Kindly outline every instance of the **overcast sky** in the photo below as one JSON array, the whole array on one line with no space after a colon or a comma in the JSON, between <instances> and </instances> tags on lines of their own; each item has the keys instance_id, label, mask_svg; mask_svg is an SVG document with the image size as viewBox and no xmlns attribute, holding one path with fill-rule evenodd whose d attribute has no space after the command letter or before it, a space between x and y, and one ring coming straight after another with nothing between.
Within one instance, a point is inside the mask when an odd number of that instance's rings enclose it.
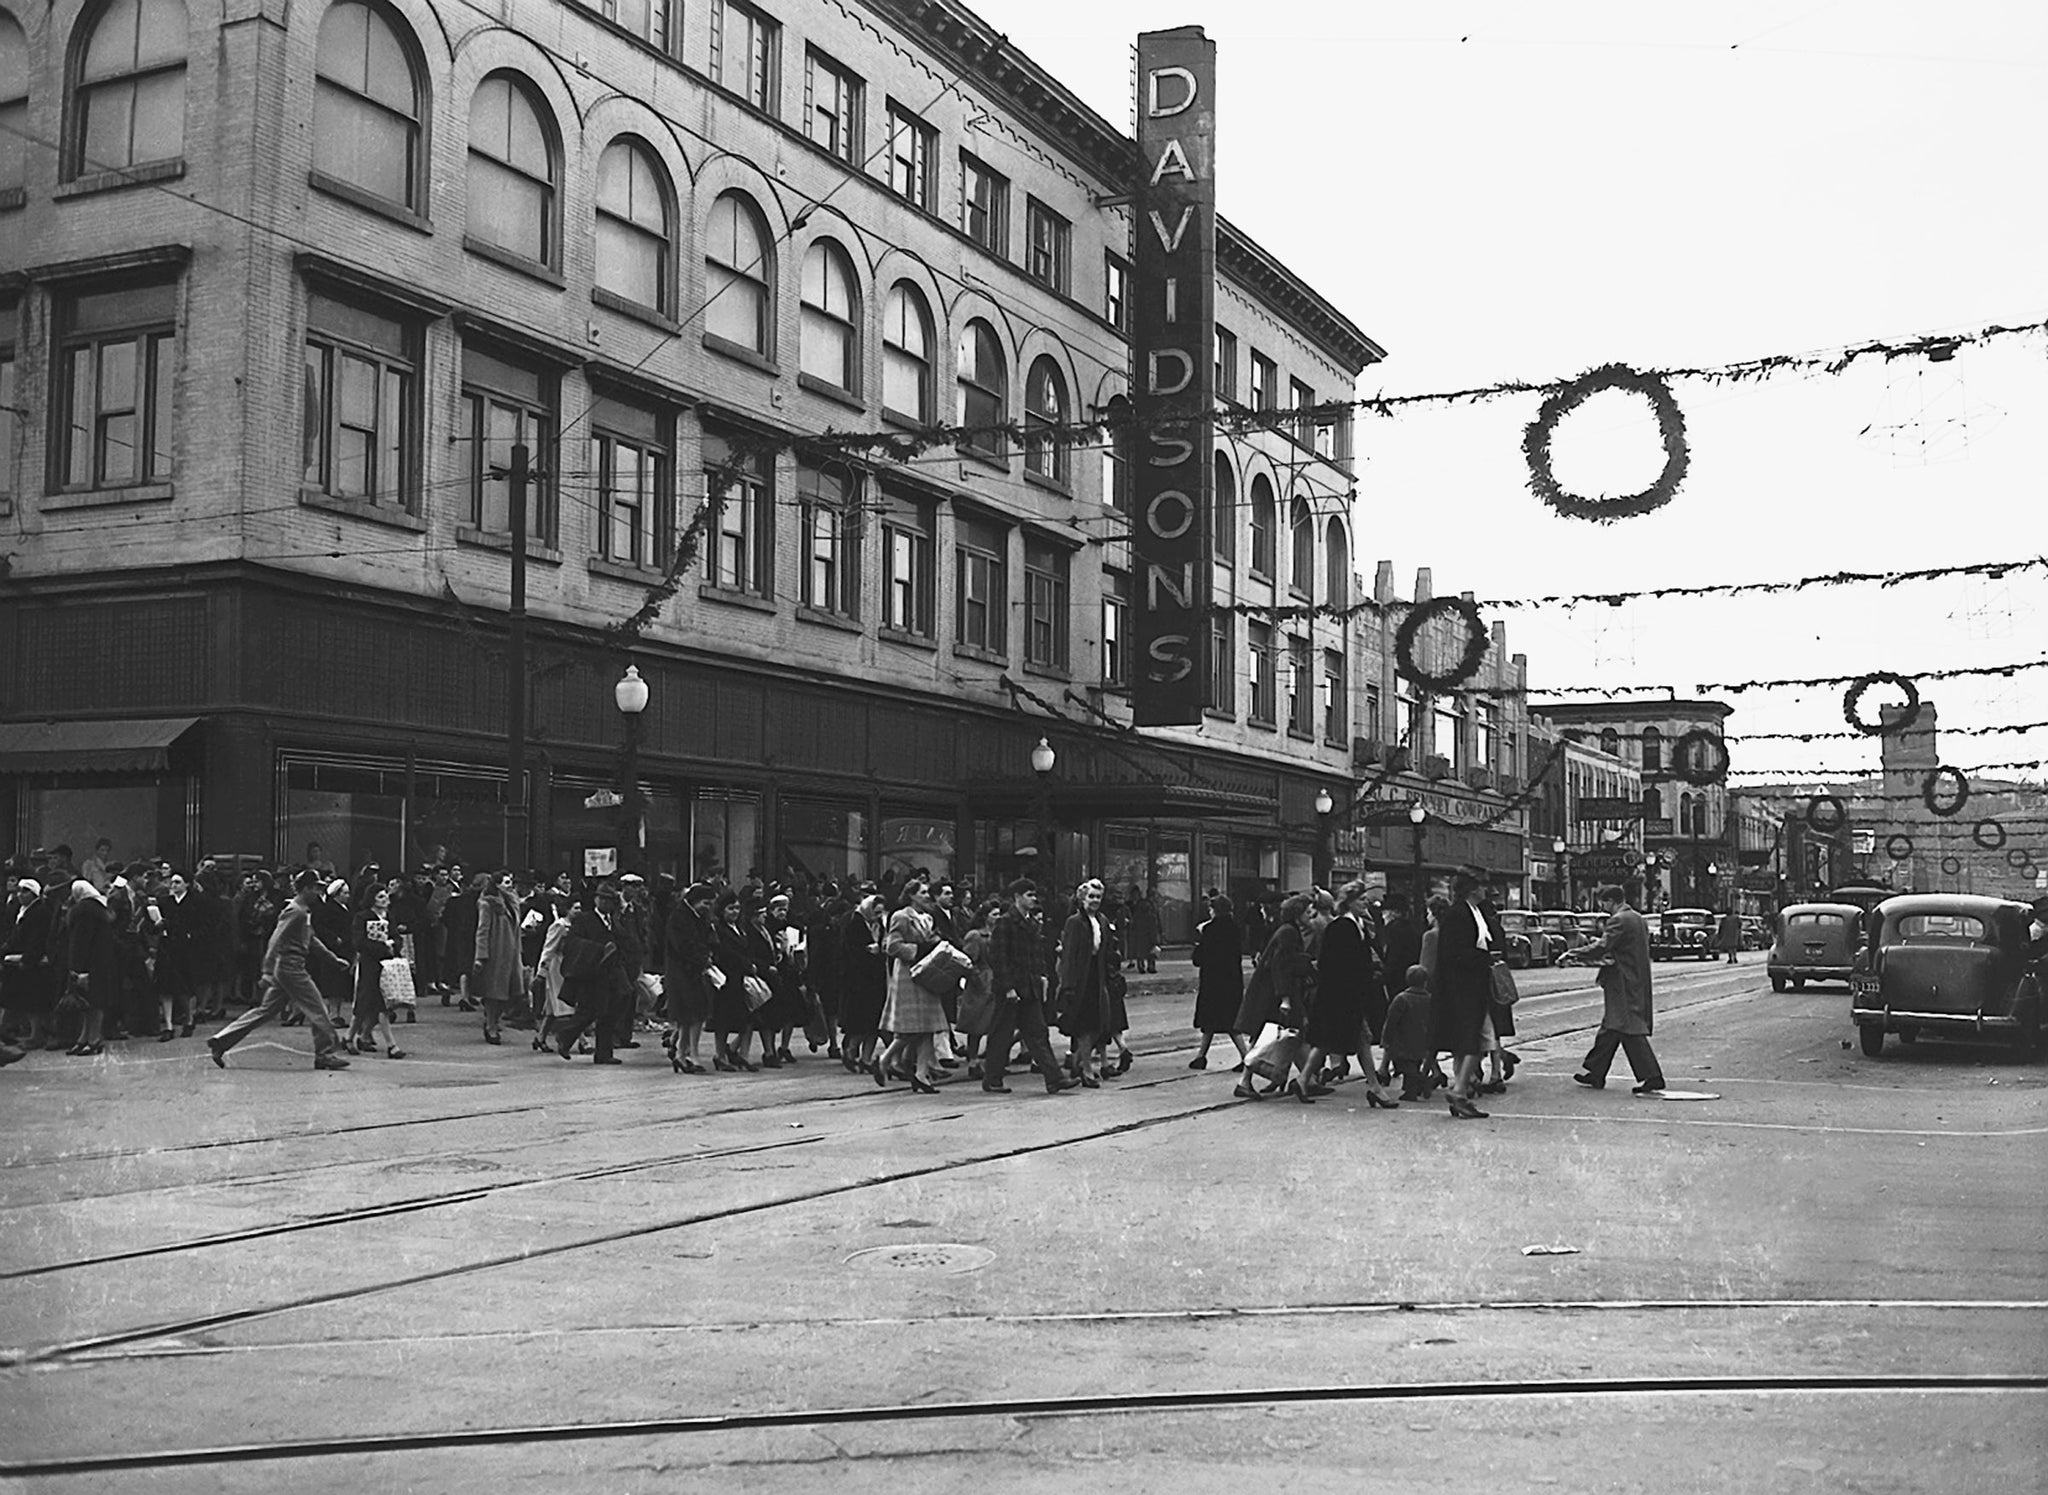
<instances>
[{"instance_id":1,"label":"overcast sky","mask_svg":"<svg viewBox=\"0 0 2048 1495\"><path fill-rule=\"evenodd\" d=\"M1114 123L1129 124L1130 49L1138 31L1199 23L1219 46L1219 204L1225 214L1314 285L1389 352L1358 392L1417 393L1512 379L1562 380L1606 361L1675 368L2048 317L2048 5L2038 0L1720 0L1712 5L1595 0L1295 0L1283 6L1232 0L975 0L983 17ZM1918 358L1732 385L1678 382L1693 458L1683 490L1664 512L1606 527L1558 518L1529 495L1519 441L1537 396L1359 419L1358 564L1391 558L1405 595L1417 566L1431 566L1437 588L1504 597L1954 564L2048 554L2048 339L2035 333L1931 363ZM1996 582L1838 588L1773 598L1507 612L1510 639L1539 689L1603 682L1667 685L1993 664L2048 655L2048 575ZM1619 394L1590 403L1558 432L1559 478L1579 491L1631 492L1653 478L1662 460L1646 405ZM2048 720L2048 669L1993 683L1928 682L1945 725ZM1729 693L1731 733L1842 728L1839 690ZM1875 744L1737 744L1737 769L1874 768ZM1944 739L1944 758L1962 764L2048 756L2048 732Z\"/></svg>"}]
</instances>

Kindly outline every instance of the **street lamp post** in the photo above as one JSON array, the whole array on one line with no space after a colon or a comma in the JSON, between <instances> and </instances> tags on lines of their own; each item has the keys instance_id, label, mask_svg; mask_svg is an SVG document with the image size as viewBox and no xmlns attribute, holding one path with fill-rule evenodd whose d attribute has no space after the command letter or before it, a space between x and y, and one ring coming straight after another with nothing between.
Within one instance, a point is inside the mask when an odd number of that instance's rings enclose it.
<instances>
[{"instance_id":1,"label":"street lamp post","mask_svg":"<svg viewBox=\"0 0 2048 1495\"><path fill-rule=\"evenodd\" d=\"M1429 813L1426 807L1418 801L1411 804L1407 812L1413 833L1412 907L1419 926L1423 919L1427 904L1427 896L1423 864L1423 829Z\"/></svg>"},{"instance_id":2,"label":"street lamp post","mask_svg":"<svg viewBox=\"0 0 2048 1495\"><path fill-rule=\"evenodd\" d=\"M1705 867L1706 887L1710 895L1706 905L1712 907L1720 902L1720 896L1718 879L1719 869L1717 863L1709 861Z\"/></svg>"},{"instance_id":3,"label":"street lamp post","mask_svg":"<svg viewBox=\"0 0 2048 1495\"><path fill-rule=\"evenodd\" d=\"M1042 736L1031 751L1030 760L1037 784L1033 809L1039 881L1043 887L1050 888L1053 871L1050 794L1051 790L1051 775L1057 760L1056 753L1046 737Z\"/></svg>"},{"instance_id":4,"label":"street lamp post","mask_svg":"<svg viewBox=\"0 0 2048 1495\"><path fill-rule=\"evenodd\" d=\"M1567 843L1561 837L1553 840L1552 850L1558 866L1557 881L1564 895L1564 907L1572 909L1576 908L1575 896L1571 885L1570 870L1570 853Z\"/></svg>"},{"instance_id":5,"label":"street lamp post","mask_svg":"<svg viewBox=\"0 0 2048 1495\"><path fill-rule=\"evenodd\" d=\"M615 704L626 720L622 753L621 822L619 871L637 870L641 851L641 803L639 794L637 761L641 716L649 700L649 689L635 666L628 665L624 676L614 685Z\"/></svg>"},{"instance_id":6,"label":"street lamp post","mask_svg":"<svg viewBox=\"0 0 2048 1495\"><path fill-rule=\"evenodd\" d=\"M1319 787L1313 805L1317 818L1317 832L1314 859L1314 882L1319 887L1328 887L1332 878L1334 857L1333 836L1333 824L1334 800L1327 787Z\"/></svg>"}]
</instances>

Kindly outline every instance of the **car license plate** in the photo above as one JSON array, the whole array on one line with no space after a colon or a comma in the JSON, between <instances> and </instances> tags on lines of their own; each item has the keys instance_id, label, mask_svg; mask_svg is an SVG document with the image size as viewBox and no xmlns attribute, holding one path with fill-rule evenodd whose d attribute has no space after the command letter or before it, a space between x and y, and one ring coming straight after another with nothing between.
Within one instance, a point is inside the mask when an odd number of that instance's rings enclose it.
<instances>
[{"instance_id":1,"label":"car license plate","mask_svg":"<svg viewBox=\"0 0 2048 1495\"><path fill-rule=\"evenodd\" d=\"M1818 956L1822 954L1824 949L1824 944L1818 943L1810 943L1805 945L1805 952L1810 956Z\"/></svg>"}]
</instances>

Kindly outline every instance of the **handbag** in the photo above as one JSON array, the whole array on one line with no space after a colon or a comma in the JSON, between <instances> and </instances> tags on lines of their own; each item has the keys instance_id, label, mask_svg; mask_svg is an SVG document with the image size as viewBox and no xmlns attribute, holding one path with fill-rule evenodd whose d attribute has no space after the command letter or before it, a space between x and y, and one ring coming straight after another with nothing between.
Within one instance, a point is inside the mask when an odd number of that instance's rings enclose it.
<instances>
[{"instance_id":1,"label":"handbag","mask_svg":"<svg viewBox=\"0 0 2048 1495\"><path fill-rule=\"evenodd\" d=\"M1246 1057L1245 1066L1247 1072L1277 1082L1284 1078L1299 1060L1302 1052L1302 1040L1299 1031L1269 1022Z\"/></svg>"},{"instance_id":2,"label":"handbag","mask_svg":"<svg viewBox=\"0 0 2048 1495\"><path fill-rule=\"evenodd\" d=\"M772 1000L773 993L767 982L759 976L748 975L743 978L742 987L745 1001L750 1012L758 1011Z\"/></svg>"},{"instance_id":3,"label":"handbag","mask_svg":"<svg viewBox=\"0 0 2048 1495\"><path fill-rule=\"evenodd\" d=\"M965 975L974 964L966 954L942 939L931 951L913 965L910 972L911 980L922 989L932 994L943 996L957 993Z\"/></svg>"},{"instance_id":4,"label":"handbag","mask_svg":"<svg viewBox=\"0 0 2048 1495\"><path fill-rule=\"evenodd\" d=\"M1511 969L1504 963L1497 963L1490 967L1491 994L1493 1002L1504 1007L1512 1007L1517 1002L1519 994Z\"/></svg>"},{"instance_id":5,"label":"handbag","mask_svg":"<svg viewBox=\"0 0 2048 1495\"><path fill-rule=\"evenodd\" d=\"M831 1042L831 1027L824 1014L821 1001L815 992L806 989L804 993L805 1007L803 1030L807 1044L813 1050L826 1046Z\"/></svg>"},{"instance_id":6,"label":"handbag","mask_svg":"<svg viewBox=\"0 0 2048 1495\"><path fill-rule=\"evenodd\" d=\"M379 991L386 1008L415 1008L416 996L410 963L401 956L382 960L379 970Z\"/></svg>"}]
</instances>

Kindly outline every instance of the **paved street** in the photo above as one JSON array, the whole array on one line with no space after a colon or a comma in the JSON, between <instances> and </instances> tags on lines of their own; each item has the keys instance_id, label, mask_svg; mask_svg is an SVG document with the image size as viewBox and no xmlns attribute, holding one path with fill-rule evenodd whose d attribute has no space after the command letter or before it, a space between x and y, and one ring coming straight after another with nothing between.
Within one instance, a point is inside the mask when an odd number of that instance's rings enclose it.
<instances>
[{"instance_id":1,"label":"paved street","mask_svg":"<svg viewBox=\"0 0 2048 1495\"><path fill-rule=\"evenodd\" d=\"M1113 1489L1976 1491L2041 1490L2048 1449L2048 1067L1929 1041L1873 1061L1854 1051L1841 988L1771 995L1755 954L1739 967L1658 965L1657 1046L1679 1100L1632 1097L1623 1064L1601 1094L1569 1082L1600 1009L1585 971L1524 973L1519 1073L1486 1122L1452 1121L1440 1104L1371 1112L1354 1085L1313 1105L1232 1101L1229 1059L1193 1074L1189 967L1173 962L1133 993L1135 1069L1092 1094L879 1091L819 1056L776 1075L673 1077L653 1039L613 1071L479 1042L472 1018L432 1006L403 1034L414 1057L315 1074L302 1030L267 1029L216 1072L199 1041L124 1044L99 1061L39 1053L0 1075L8 1137L0 1251L0 1489L47 1491L557 1491L1042 1489L1082 1481Z\"/></svg>"}]
</instances>

